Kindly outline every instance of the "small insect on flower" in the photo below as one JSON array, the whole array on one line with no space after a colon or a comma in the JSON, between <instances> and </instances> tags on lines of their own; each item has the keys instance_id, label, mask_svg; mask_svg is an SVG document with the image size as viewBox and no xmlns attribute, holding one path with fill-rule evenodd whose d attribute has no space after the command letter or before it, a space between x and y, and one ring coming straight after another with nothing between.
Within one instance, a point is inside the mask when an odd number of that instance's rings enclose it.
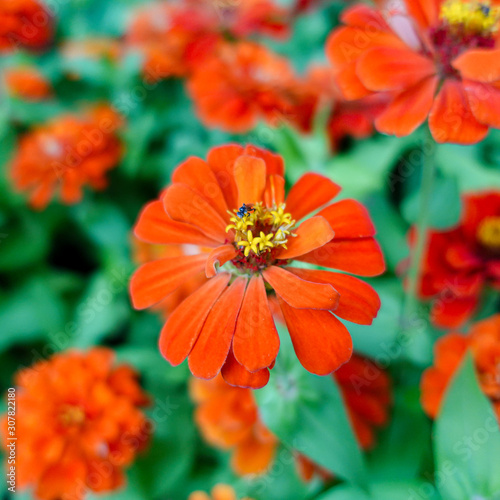
<instances>
[{"instance_id":1,"label":"small insect on flower","mask_svg":"<svg viewBox=\"0 0 500 500\"><path fill-rule=\"evenodd\" d=\"M483 14L486 16L489 16L490 12L491 9L489 5L483 4L479 4L478 8L481 12Z\"/></svg>"},{"instance_id":2,"label":"small insect on flower","mask_svg":"<svg viewBox=\"0 0 500 500\"><path fill-rule=\"evenodd\" d=\"M245 217L251 213L255 211L253 204L248 204L243 203L243 204L236 213L236 216L241 219L241 218Z\"/></svg>"}]
</instances>

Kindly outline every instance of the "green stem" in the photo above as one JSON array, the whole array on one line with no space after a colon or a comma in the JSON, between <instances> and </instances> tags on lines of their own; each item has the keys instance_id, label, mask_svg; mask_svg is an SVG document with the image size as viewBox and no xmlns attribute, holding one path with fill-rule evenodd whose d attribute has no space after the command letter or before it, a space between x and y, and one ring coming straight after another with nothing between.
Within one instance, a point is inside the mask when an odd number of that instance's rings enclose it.
<instances>
[{"instance_id":1,"label":"green stem","mask_svg":"<svg viewBox=\"0 0 500 500\"><path fill-rule=\"evenodd\" d=\"M418 292L421 273L422 262L427 245L430 214L430 207L435 177L435 160L436 144L430 136L424 144L423 153L422 181L421 179L419 214L416 223L416 229L415 242L410 260L410 265L408 273L408 289L406 297L404 311L403 309L405 326L411 322L411 317L416 310L418 303Z\"/></svg>"}]
</instances>

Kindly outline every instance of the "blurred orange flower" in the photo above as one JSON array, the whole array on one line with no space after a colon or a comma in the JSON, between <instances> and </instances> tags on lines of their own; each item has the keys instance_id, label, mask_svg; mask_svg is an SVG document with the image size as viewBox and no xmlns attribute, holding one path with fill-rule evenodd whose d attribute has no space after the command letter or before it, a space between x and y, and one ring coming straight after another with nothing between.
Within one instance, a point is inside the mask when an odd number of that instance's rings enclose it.
<instances>
[{"instance_id":1,"label":"blurred orange flower","mask_svg":"<svg viewBox=\"0 0 500 500\"><path fill-rule=\"evenodd\" d=\"M152 82L171 77L185 77L205 65L206 58L217 57L227 38L241 39L256 33L264 34L280 38L286 36L289 32L288 26L289 16L288 10L278 6L270 0L247 0L243 1L223 0L186 0L182 2L160 2L149 5L137 12L128 30L126 37L126 45L133 50L138 50L145 54L144 74L146 79Z\"/></svg>"},{"instance_id":2,"label":"blurred orange flower","mask_svg":"<svg viewBox=\"0 0 500 500\"><path fill-rule=\"evenodd\" d=\"M237 500L237 495L233 488L227 485L221 484L217 484L212 490L210 495L206 494L205 492L199 491L194 492L189 495L188 500ZM252 500L250 497L246 497L241 500Z\"/></svg>"},{"instance_id":3,"label":"blurred orange flower","mask_svg":"<svg viewBox=\"0 0 500 500\"><path fill-rule=\"evenodd\" d=\"M252 42L240 42L233 44L226 44L193 73L188 83L188 88L196 107L197 112L205 125L209 127L219 127L233 133L243 133L251 130L261 118L274 127L281 122L295 122L304 98L291 66L287 60L273 53L263 46Z\"/></svg>"},{"instance_id":4,"label":"blurred orange flower","mask_svg":"<svg viewBox=\"0 0 500 500\"><path fill-rule=\"evenodd\" d=\"M195 420L205 440L217 448L232 450L231 464L235 472L240 475L264 473L273 462L279 441L265 426L259 416L252 390L229 386L220 376L210 381L192 378L190 382L190 395L197 405ZM371 448L375 442L375 429L386 424L389 418L389 407L392 400L390 380L386 373L368 359L358 355L353 355L352 359L333 374L341 390L354 431L361 446L365 449ZM326 479L327 472L302 455L297 454L296 461L302 478L308 482L316 472Z\"/></svg>"},{"instance_id":5,"label":"blurred orange flower","mask_svg":"<svg viewBox=\"0 0 500 500\"><path fill-rule=\"evenodd\" d=\"M123 468L134 462L136 454L148 443L149 433L146 417L140 409L148 403L148 399L137 382L137 376L133 369L126 365L113 366L114 353L108 348L93 348L87 353L71 351L54 355L50 360L38 362L31 367L19 371L16 377L16 434L19 438L17 442L17 485L21 490L33 486L36 497L43 500L58 500L62 498L82 499L87 491L102 492L115 490L124 484ZM1 427L4 438L7 434L8 420L4 414ZM4 450L7 443L3 438Z\"/></svg>"},{"instance_id":6,"label":"blurred orange flower","mask_svg":"<svg viewBox=\"0 0 500 500\"><path fill-rule=\"evenodd\" d=\"M15 189L28 192L31 205L37 209L43 209L54 195L58 195L63 203L70 204L76 203L81 199L83 187L88 185L95 189L102 189L107 185L105 174L119 163L122 153L122 145L116 134L117 129L121 123L121 117L110 108L104 105L94 108L82 116L70 115L63 115L29 132L22 137L12 162L11 175Z\"/></svg>"},{"instance_id":7,"label":"blurred orange flower","mask_svg":"<svg viewBox=\"0 0 500 500\"><path fill-rule=\"evenodd\" d=\"M146 79L152 82L171 77L184 77L196 66L201 64L208 55L213 52L222 39L217 29L219 22L214 9L208 9L206 5L196 9L196 2L158 2L147 6L137 12L128 30L125 40L127 46L140 51L145 54L144 73Z\"/></svg>"},{"instance_id":8,"label":"blurred orange flower","mask_svg":"<svg viewBox=\"0 0 500 500\"><path fill-rule=\"evenodd\" d=\"M439 339L435 346L434 365L424 372L421 382L421 402L426 413L434 419L438 416L445 393L452 379L463 360L466 353L469 349L473 357L480 386L485 395L490 399L500 424L500 313L489 318L472 325L468 334L464 335L457 333L449 333Z\"/></svg>"},{"instance_id":9,"label":"blurred orange flower","mask_svg":"<svg viewBox=\"0 0 500 500\"><path fill-rule=\"evenodd\" d=\"M251 390L231 386L225 383L222 377L218 376L212 380L191 379L189 389L192 398L198 406L195 413L195 420L205 440L213 446L223 449L232 450L231 464L236 473L240 475L264 473L273 461L278 442L277 438L265 427L258 416L258 409Z\"/></svg>"},{"instance_id":10,"label":"blurred orange flower","mask_svg":"<svg viewBox=\"0 0 500 500\"><path fill-rule=\"evenodd\" d=\"M290 14L289 10L282 7L270 0L212 0L221 21L222 27L229 31L235 38L245 38L251 35L256 34L266 35L282 39L289 35L289 31ZM206 4L205 0L200 1Z\"/></svg>"},{"instance_id":11,"label":"blurred orange flower","mask_svg":"<svg viewBox=\"0 0 500 500\"><path fill-rule=\"evenodd\" d=\"M351 358L352 341L347 329L331 312L344 319L362 324L370 324L381 306L377 293L365 282L343 273L287 267L294 259L365 276L376 276L386 269L380 248L374 238L375 230L366 209L355 200L345 200L326 206L313 217L297 223L330 202L342 189L330 180L316 173L307 173L295 184L285 200L284 167L282 157L252 146L227 145L211 149L207 161L192 156L173 172L172 183L158 200L146 205L135 227L135 234L139 239L154 244L189 244L212 248L212 252L158 260L145 264L133 275L130 288L133 304L136 309L148 308L165 299L189 278L204 270L209 280L174 310L165 323L159 342L162 354L174 367L189 357L189 366L195 376L208 379L215 377L220 370L227 383L245 387L262 387L269 379L268 368L272 366L278 353L280 343L268 303L267 289L274 289L299 360L307 370L320 375L331 373Z\"/></svg>"},{"instance_id":12,"label":"blurred orange flower","mask_svg":"<svg viewBox=\"0 0 500 500\"><path fill-rule=\"evenodd\" d=\"M12 68L5 71L5 82L9 93L14 96L23 99L31 101L38 101L43 100L51 96L52 92L52 87L45 77L34 67L24 67Z\"/></svg>"},{"instance_id":13,"label":"blurred orange flower","mask_svg":"<svg viewBox=\"0 0 500 500\"><path fill-rule=\"evenodd\" d=\"M462 217L458 225L451 229L443 231L432 231L423 264L423 271L420 284L420 295L422 299L432 299L431 320L438 326L444 328L453 328L464 324L476 310L483 290L489 286L500 290L500 190L483 193L463 196L464 208ZM412 244L414 237L414 232L410 238Z\"/></svg>"},{"instance_id":14,"label":"blurred orange flower","mask_svg":"<svg viewBox=\"0 0 500 500\"><path fill-rule=\"evenodd\" d=\"M335 30L327 42L327 53L334 67L337 81L346 98L357 99L374 93L385 92L390 98L390 103L374 122L380 132L402 136L410 134L428 118L430 129L435 141L469 144L482 140L490 127L500 128L500 48L498 30L500 19L500 8L496 2L472 0L401 0L395 8L376 9L365 5L358 5L348 9L341 17L346 26Z\"/></svg>"},{"instance_id":15,"label":"blurred orange flower","mask_svg":"<svg viewBox=\"0 0 500 500\"><path fill-rule=\"evenodd\" d=\"M27 49L39 49L43 48L50 43L53 35L53 21L51 12L47 9L41 1L35 0L3 0L0 4L0 52L5 51L10 51L19 47Z\"/></svg>"}]
</instances>

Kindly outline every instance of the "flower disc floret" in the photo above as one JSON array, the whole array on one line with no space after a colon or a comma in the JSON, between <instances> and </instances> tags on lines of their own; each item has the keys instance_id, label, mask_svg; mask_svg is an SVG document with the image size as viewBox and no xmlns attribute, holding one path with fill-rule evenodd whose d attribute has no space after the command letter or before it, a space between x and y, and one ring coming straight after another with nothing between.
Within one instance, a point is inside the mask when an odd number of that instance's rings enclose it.
<instances>
[{"instance_id":1,"label":"flower disc floret","mask_svg":"<svg viewBox=\"0 0 500 500\"><path fill-rule=\"evenodd\" d=\"M252 212L249 212L242 217L237 216L238 210L234 208L233 212L228 212L230 216L230 223L226 228L226 232L233 230L235 234L234 241L237 248L243 250L243 254L245 258L258 257L265 253L270 253L279 247L287 248L288 237L295 236L291 231L295 223L291 214L284 211L286 207L284 203L270 208L264 207L260 201L252 208Z\"/></svg>"}]
</instances>

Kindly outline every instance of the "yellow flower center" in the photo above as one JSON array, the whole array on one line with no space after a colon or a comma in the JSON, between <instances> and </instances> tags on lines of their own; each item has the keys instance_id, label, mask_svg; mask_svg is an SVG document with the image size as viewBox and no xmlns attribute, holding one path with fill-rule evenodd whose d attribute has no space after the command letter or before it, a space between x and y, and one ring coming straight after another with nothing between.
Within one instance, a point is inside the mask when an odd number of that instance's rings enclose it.
<instances>
[{"instance_id":1,"label":"yellow flower center","mask_svg":"<svg viewBox=\"0 0 500 500\"><path fill-rule=\"evenodd\" d=\"M78 406L74 405L66 405L60 415L61 420L64 425L67 426L79 425L83 423L85 419L85 414L82 408Z\"/></svg>"},{"instance_id":2,"label":"yellow flower center","mask_svg":"<svg viewBox=\"0 0 500 500\"><path fill-rule=\"evenodd\" d=\"M487 36L495 32L498 28L500 17L500 7L492 6L490 1L462 0L449 0L443 3L440 13L440 19L450 26L467 34Z\"/></svg>"},{"instance_id":3,"label":"yellow flower center","mask_svg":"<svg viewBox=\"0 0 500 500\"><path fill-rule=\"evenodd\" d=\"M500 251L500 216L491 216L485 218L480 224L478 229L477 236L478 240L483 246L495 251Z\"/></svg>"},{"instance_id":4,"label":"yellow flower center","mask_svg":"<svg viewBox=\"0 0 500 500\"><path fill-rule=\"evenodd\" d=\"M234 228L235 233L235 244L242 249L245 257L258 256L270 252L274 249L281 247L287 248L288 237L295 236L291 231L295 223L290 213L285 213L285 204L269 208L265 207L260 202L254 205L247 205L229 212L231 216L230 223L226 228L226 232Z\"/></svg>"}]
</instances>

